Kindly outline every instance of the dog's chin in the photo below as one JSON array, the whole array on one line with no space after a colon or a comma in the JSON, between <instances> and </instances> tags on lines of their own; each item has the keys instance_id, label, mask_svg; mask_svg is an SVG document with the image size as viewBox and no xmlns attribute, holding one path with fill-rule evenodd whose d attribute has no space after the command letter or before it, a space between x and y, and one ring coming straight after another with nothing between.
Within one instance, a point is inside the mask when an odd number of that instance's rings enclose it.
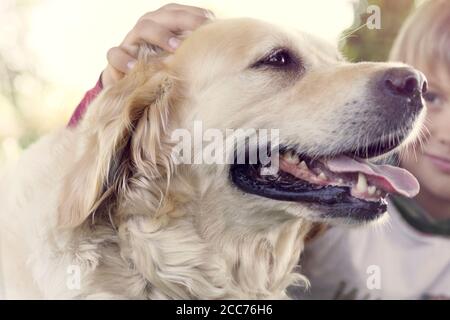
<instances>
[{"instance_id":1,"label":"dog's chin","mask_svg":"<svg viewBox=\"0 0 450 320\"><path fill-rule=\"evenodd\" d=\"M361 150L353 150L351 158L347 152L331 161L327 157L313 158L298 154L288 147L283 147L279 159L279 170L272 174L267 174L267 169L259 163L253 164L233 164L230 168L230 177L233 184L241 190L247 193L279 201L286 201L294 203L294 206L307 207L309 212L314 212L313 216L307 217L312 220L343 221L352 224L364 223L376 220L383 216L387 210L387 198L390 193L402 193L406 196L413 196L418 190L417 180L403 169L369 163L367 159L358 158L362 154ZM394 149L397 145L385 145L381 148L365 149L366 153L369 157L378 157ZM401 179L409 183L409 185L401 186Z\"/></svg>"}]
</instances>

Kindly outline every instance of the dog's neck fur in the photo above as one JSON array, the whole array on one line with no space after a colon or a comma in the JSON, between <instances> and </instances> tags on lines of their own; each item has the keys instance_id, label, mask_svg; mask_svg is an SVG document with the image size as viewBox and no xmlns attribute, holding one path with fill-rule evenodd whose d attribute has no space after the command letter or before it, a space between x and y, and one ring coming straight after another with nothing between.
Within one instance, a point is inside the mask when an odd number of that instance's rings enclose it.
<instances>
[{"instance_id":1,"label":"dog's neck fur","mask_svg":"<svg viewBox=\"0 0 450 320\"><path fill-rule=\"evenodd\" d=\"M257 228L236 223L223 223L223 212L216 211L214 207L200 207L204 204L195 195L181 192L183 181L174 181L175 190L170 191L164 204L154 216L131 214L121 218L117 224L118 232L106 227L97 229L102 239L109 239L110 253L99 249L103 254L101 263L89 274L90 282L97 283L102 282L107 294L130 298L171 299L280 299L287 298L286 291L287 287L295 283L306 286L307 280L295 271L304 242L303 240L311 227L311 223L297 218L288 219L281 223L269 224L264 228ZM86 292L83 297L92 297L91 293ZM118 264L123 269L117 274ZM111 270L116 270L112 278L110 274ZM152 195L141 195L143 199ZM111 235L105 238L105 232Z\"/></svg>"}]
</instances>

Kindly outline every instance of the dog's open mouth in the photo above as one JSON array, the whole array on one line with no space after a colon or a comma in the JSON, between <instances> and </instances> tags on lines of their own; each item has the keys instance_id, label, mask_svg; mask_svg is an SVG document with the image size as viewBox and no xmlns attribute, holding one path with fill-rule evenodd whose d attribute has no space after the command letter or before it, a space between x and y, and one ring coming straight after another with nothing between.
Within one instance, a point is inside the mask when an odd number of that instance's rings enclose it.
<instances>
[{"instance_id":1,"label":"dog's open mouth","mask_svg":"<svg viewBox=\"0 0 450 320\"><path fill-rule=\"evenodd\" d=\"M236 164L231 166L231 178L234 184L245 192L281 201L302 202L318 209L326 217L346 217L361 220L374 220L386 211L387 205L386 198L388 194L397 194L409 197L415 196L419 190L419 184L414 176L404 169L388 165L377 165L366 159L357 157L358 153L351 155L342 155L332 158L326 157L315 159L300 155L288 148L283 148L284 152L280 152L278 173L266 174L261 164Z\"/></svg>"}]
</instances>

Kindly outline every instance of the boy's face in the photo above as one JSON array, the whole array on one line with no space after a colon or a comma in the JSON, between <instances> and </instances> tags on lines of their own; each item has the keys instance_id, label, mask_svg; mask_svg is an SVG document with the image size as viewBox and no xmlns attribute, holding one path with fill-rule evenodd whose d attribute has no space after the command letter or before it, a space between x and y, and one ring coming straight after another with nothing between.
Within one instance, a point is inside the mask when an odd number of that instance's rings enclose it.
<instances>
[{"instance_id":1,"label":"boy's face","mask_svg":"<svg viewBox=\"0 0 450 320\"><path fill-rule=\"evenodd\" d=\"M441 69L441 74L426 72L429 84L429 88L428 93L424 95L427 102L428 112L426 124L430 134L422 149L416 147L416 151L410 150L403 155L401 159L401 165L412 173L417 177L424 192L433 196L450 202L450 73L448 73L448 65Z\"/></svg>"}]
</instances>

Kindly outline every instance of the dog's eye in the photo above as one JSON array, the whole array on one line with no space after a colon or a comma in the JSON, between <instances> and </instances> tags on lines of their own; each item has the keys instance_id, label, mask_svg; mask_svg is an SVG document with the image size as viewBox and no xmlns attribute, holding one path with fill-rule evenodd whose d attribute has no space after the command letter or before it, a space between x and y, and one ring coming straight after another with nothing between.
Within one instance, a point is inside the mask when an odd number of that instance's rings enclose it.
<instances>
[{"instance_id":1,"label":"dog's eye","mask_svg":"<svg viewBox=\"0 0 450 320\"><path fill-rule=\"evenodd\" d=\"M292 64L293 63L293 59L291 53L286 49L279 49L272 52L267 56L257 62L252 66L255 67L259 67L264 66L273 67L277 68L286 67Z\"/></svg>"},{"instance_id":2,"label":"dog's eye","mask_svg":"<svg viewBox=\"0 0 450 320\"><path fill-rule=\"evenodd\" d=\"M291 61L290 53L284 50L280 50L275 52L270 55L264 60L264 64L274 66L284 66L290 63Z\"/></svg>"}]
</instances>

